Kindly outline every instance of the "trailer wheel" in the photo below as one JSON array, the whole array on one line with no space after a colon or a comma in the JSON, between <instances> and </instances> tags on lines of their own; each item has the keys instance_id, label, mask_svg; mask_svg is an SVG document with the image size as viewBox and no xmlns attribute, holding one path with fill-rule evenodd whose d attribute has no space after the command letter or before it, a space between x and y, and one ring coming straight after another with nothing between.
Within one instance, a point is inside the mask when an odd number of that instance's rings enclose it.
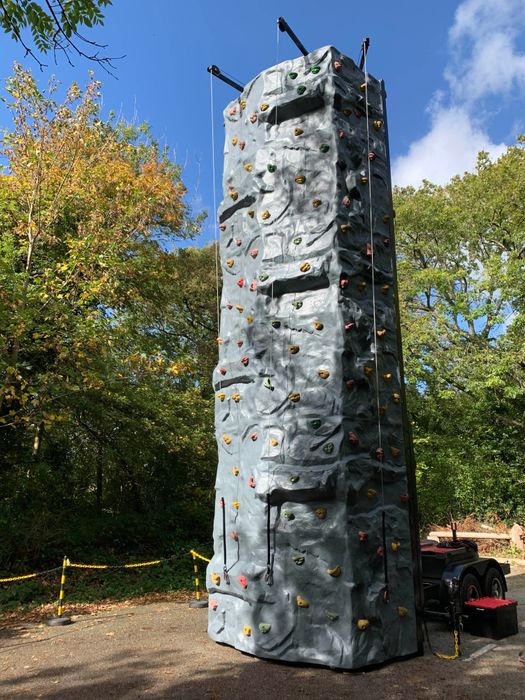
<instances>
[{"instance_id":1,"label":"trailer wheel","mask_svg":"<svg viewBox=\"0 0 525 700\"><path fill-rule=\"evenodd\" d=\"M500 572L495 567L490 567L485 574L483 587L485 596L501 599L505 599L505 582Z\"/></svg>"},{"instance_id":2,"label":"trailer wheel","mask_svg":"<svg viewBox=\"0 0 525 700\"><path fill-rule=\"evenodd\" d=\"M482 597L482 592L480 583L476 576L472 573L468 573L461 579L460 592L460 598L462 604L468 601L477 600Z\"/></svg>"}]
</instances>

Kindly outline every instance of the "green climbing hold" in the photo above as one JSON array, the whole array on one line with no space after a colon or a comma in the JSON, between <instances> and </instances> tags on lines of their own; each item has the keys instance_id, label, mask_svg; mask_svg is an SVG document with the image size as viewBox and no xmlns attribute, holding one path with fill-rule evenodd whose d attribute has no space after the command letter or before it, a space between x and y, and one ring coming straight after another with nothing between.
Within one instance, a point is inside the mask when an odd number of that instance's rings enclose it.
<instances>
[{"instance_id":1,"label":"green climbing hold","mask_svg":"<svg viewBox=\"0 0 525 700\"><path fill-rule=\"evenodd\" d=\"M331 621L335 621L339 619L339 615L331 611L327 610L325 610L326 617Z\"/></svg>"},{"instance_id":2,"label":"green climbing hold","mask_svg":"<svg viewBox=\"0 0 525 700\"><path fill-rule=\"evenodd\" d=\"M289 477L289 481L294 484L298 482L300 479L301 478L297 475L290 475Z\"/></svg>"},{"instance_id":3,"label":"green climbing hold","mask_svg":"<svg viewBox=\"0 0 525 700\"><path fill-rule=\"evenodd\" d=\"M299 566L303 565L305 561L305 557L300 555L295 555L294 557L293 555L293 560L297 566Z\"/></svg>"},{"instance_id":4,"label":"green climbing hold","mask_svg":"<svg viewBox=\"0 0 525 700\"><path fill-rule=\"evenodd\" d=\"M272 327L276 329L280 328L282 322L275 320L271 322Z\"/></svg>"},{"instance_id":5,"label":"green climbing hold","mask_svg":"<svg viewBox=\"0 0 525 700\"><path fill-rule=\"evenodd\" d=\"M324 143L320 145L319 149L322 153L326 153L329 151L330 147L328 144L324 144Z\"/></svg>"},{"instance_id":6,"label":"green climbing hold","mask_svg":"<svg viewBox=\"0 0 525 700\"><path fill-rule=\"evenodd\" d=\"M288 76L291 80L295 80L298 76L298 73L294 72L290 72L289 71Z\"/></svg>"},{"instance_id":7,"label":"green climbing hold","mask_svg":"<svg viewBox=\"0 0 525 700\"><path fill-rule=\"evenodd\" d=\"M303 306L303 302L298 300L299 301L296 301L292 302L292 306L293 305L295 309L299 309Z\"/></svg>"},{"instance_id":8,"label":"green climbing hold","mask_svg":"<svg viewBox=\"0 0 525 700\"><path fill-rule=\"evenodd\" d=\"M259 280L262 281L266 281L268 278L269 277L268 274L264 273L261 273L259 276Z\"/></svg>"},{"instance_id":9,"label":"green climbing hold","mask_svg":"<svg viewBox=\"0 0 525 700\"><path fill-rule=\"evenodd\" d=\"M295 519L295 516L293 512L291 511L283 511L283 516L286 520L291 521Z\"/></svg>"},{"instance_id":10,"label":"green climbing hold","mask_svg":"<svg viewBox=\"0 0 525 700\"><path fill-rule=\"evenodd\" d=\"M265 377L265 378L263 381L263 386L268 389L273 390L274 390L274 388L271 383L271 381L269 377Z\"/></svg>"},{"instance_id":11,"label":"green climbing hold","mask_svg":"<svg viewBox=\"0 0 525 700\"><path fill-rule=\"evenodd\" d=\"M302 237L297 237L293 239L293 243L296 245L299 245L302 241Z\"/></svg>"},{"instance_id":12,"label":"green climbing hold","mask_svg":"<svg viewBox=\"0 0 525 700\"><path fill-rule=\"evenodd\" d=\"M311 67L311 71L314 75L315 74L319 73L321 69L320 66L316 65Z\"/></svg>"},{"instance_id":13,"label":"green climbing hold","mask_svg":"<svg viewBox=\"0 0 525 700\"><path fill-rule=\"evenodd\" d=\"M331 454L333 451L334 447L333 443L326 443L323 447L323 451L327 454Z\"/></svg>"},{"instance_id":14,"label":"green climbing hold","mask_svg":"<svg viewBox=\"0 0 525 700\"><path fill-rule=\"evenodd\" d=\"M261 633L266 634L271 630L271 624L267 623L259 623L259 631L260 629Z\"/></svg>"},{"instance_id":15,"label":"green climbing hold","mask_svg":"<svg viewBox=\"0 0 525 700\"><path fill-rule=\"evenodd\" d=\"M306 86L302 85L301 85L297 87L297 93L300 95L304 94L306 90Z\"/></svg>"},{"instance_id":16,"label":"green climbing hold","mask_svg":"<svg viewBox=\"0 0 525 700\"><path fill-rule=\"evenodd\" d=\"M268 172L273 173L275 172L277 168L276 167L274 164L267 164L267 168Z\"/></svg>"},{"instance_id":17,"label":"green climbing hold","mask_svg":"<svg viewBox=\"0 0 525 700\"><path fill-rule=\"evenodd\" d=\"M311 427L315 430L316 430L321 427L322 421L319 419L315 419L311 421Z\"/></svg>"}]
</instances>

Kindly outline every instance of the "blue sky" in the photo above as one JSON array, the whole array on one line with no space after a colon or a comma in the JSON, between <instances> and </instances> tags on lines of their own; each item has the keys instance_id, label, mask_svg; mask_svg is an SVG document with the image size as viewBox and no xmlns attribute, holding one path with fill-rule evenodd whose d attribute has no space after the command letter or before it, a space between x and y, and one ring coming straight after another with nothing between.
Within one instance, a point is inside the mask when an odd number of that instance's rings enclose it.
<instances>
[{"instance_id":1,"label":"blue sky","mask_svg":"<svg viewBox=\"0 0 525 700\"><path fill-rule=\"evenodd\" d=\"M148 121L155 136L168 145L183 168L189 201L196 210L212 209L210 82L206 67L213 62L243 83L277 61L296 57L299 51L283 33L277 45L276 18L283 15L309 50L331 43L357 60L362 37L371 37L368 70L386 82L394 183L419 185L423 177L439 183L474 166L476 151L486 149L495 157L525 129L525 2L521 0L381 0L365 3L274 0L221 3L210 0L116 0L106 13L105 26L88 34L108 44L108 54L127 56L116 63L117 81L98 68L95 75L103 81L104 111L116 111L129 120ZM79 59L72 69L63 58L56 67L51 55L45 59L50 65L42 73L15 43L4 36L1 60L2 76L8 76L15 60L32 69L42 85L53 72L65 85L73 79L84 85L91 65ZM214 88L217 177L218 189L222 170L222 109L237 93L215 79ZM203 242L214 237L208 221L199 240ZM1 127L9 126L5 113L0 113Z\"/></svg>"}]
</instances>

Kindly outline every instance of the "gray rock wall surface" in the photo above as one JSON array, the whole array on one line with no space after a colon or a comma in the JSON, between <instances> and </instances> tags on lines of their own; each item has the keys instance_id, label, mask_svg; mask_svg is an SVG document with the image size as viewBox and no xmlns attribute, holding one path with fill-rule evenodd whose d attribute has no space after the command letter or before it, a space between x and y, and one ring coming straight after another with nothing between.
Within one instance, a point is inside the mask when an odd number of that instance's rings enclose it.
<instances>
[{"instance_id":1,"label":"gray rock wall surface","mask_svg":"<svg viewBox=\"0 0 525 700\"><path fill-rule=\"evenodd\" d=\"M382 83L364 73L333 47L325 47L296 60L284 62L259 74L225 110L226 137L222 203L219 213L223 283L218 364L213 378L216 390L216 432L219 451L213 557L206 574L209 594L209 634L213 639L261 657L354 669L412 654L418 651L403 427L392 251L392 211Z\"/></svg>"}]
</instances>

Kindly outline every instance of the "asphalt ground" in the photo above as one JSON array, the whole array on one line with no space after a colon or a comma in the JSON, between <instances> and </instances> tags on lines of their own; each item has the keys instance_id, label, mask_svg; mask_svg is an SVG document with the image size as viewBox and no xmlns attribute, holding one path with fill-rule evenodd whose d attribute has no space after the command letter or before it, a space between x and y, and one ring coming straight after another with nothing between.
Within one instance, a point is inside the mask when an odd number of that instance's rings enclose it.
<instances>
[{"instance_id":1,"label":"asphalt ground","mask_svg":"<svg viewBox=\"0 0 525 700\"><path fill-rule=\"evenodd\" d=\"M261 660L214 643L207 636L207 609L190 609L187 603L165 602L107 609L89 615L73 616L74 624L63 627L48 627L43 624L15 624L0 630L0 698L95 699L118 698L129 699L148 698L264 700L295 698L350 698L375 699L518 700L525 697L525 665L518 659L518 653L525 649L525 567L521 567L508 577L509 597L518 600L519 634L497 641L464 634L462 638L462 656L456 661L444 661L433 656L426 645L424 656L393 663L367 672L335 672L321 667L297 666ZM452 634L442 621L428 621L428 628L433 649L450 654L453 650Z\"/></svg>"}]
</instances>

